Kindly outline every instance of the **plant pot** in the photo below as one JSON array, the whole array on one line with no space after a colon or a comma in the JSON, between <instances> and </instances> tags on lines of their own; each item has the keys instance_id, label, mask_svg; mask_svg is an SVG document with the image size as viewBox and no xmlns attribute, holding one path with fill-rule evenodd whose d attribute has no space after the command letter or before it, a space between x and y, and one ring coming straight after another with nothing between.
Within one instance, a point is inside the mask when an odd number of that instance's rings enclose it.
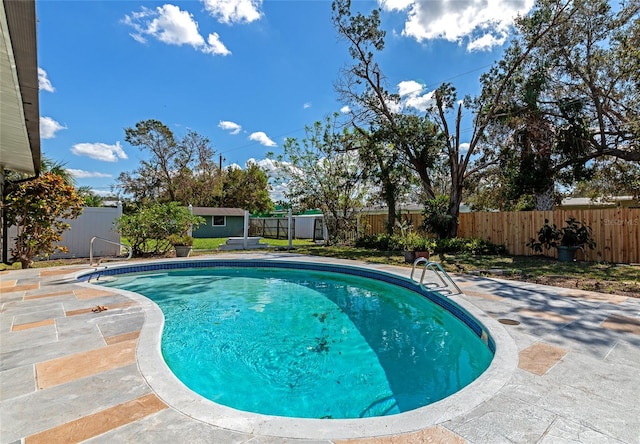
<instances>
[{"instance_id":1,"label":"plant pot","mask_svg":"<svg viewBox=\"0 0 640 444\"><path fill-rule=\"evenodd\" d=\"M405 250L404 253L404 258L406 263L413 263L415 259L415 251L411 250Z\"/></svg>"},{"instance_id":2,"label":"plant pot","mask_svg":"<svg viewBox=\"0 0 640 444\"><path fill-rule=\"evenodd\" d=\"M574 262L575 252L578 248L579 247L571 246L558 246L558 261L561 262Z\"/></svg>"},{"instance_id":3,"label":"plant pot","mask_svg":"<svg viewBox=\"0 0 640 444\"><path fill-rule=\"evenodd\" d=\"M428 259L430 258L430 253L429 251L415 250L405 250L404 253L405 262L408 263L413 263L417 258L422 257Z\"/></svg>"},{"instance_id":4,"label":"plant pot","mask_svg":"<svg viewBox=\"0 0 640 444\"><path fill-rule=\"evenodd\" d=\"M189 257L190 254L192 250L192 246L181 246L175 245L177 246L174 246L176 253L176 257Z\"/></svg>"}]
</instances>

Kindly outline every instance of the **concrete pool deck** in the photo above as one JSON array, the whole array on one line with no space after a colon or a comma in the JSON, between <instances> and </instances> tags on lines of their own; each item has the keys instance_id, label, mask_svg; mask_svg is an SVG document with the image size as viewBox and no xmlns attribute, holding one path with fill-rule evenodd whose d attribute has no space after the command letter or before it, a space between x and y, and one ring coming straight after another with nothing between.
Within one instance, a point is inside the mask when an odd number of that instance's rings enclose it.
<instances>
[{"instance_id":1,"label":"concrete pool deck","mask_svg":"<svg viewBox=\"0 0 640 444\"><path fill-rule=\"evenodd\" d=\"M198 420L173 407L154 388L155 384L140 367L138 346L151 319L145 301L74 281L78 272L92 270L87 265L1 272L0 281L0 443L112 442L303 443L446 443L547 442L640 443L640 299L464 275L453 276L465 295L456 297L479 308L492 318L519 321L518 325L501 326L515 345L516 362L510 375L491 396L439 423L425 419L424 425L402 434L382 434L364 439L296 439L287 434L243 432L241 427L220 427ZM367 264L365 266L408 276L411 269ZM236 255L213 255L211 259L253 257L246 254ZM283 255L254 253L253 258L279 258ZM317 258L325 262L346 262Z\"/></svg>"}]
</instances>

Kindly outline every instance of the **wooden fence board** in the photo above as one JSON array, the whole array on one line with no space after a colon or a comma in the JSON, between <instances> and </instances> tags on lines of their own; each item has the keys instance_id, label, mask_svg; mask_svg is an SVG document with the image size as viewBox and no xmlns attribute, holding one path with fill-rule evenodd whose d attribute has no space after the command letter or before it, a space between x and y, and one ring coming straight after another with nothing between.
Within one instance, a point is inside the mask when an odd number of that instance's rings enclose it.
<instances>
[{"instance_id":1,"label":"wooden fence board","mask_svg":"<svg viewBox=\"0 0 640 444\"><path fill-rule=\"evenodd\" d=\"M538 230L542 227L546 219L560 227L564 226L567 219L574 217L592 227L596 248L592 250L586 249L584 259L591 261L601 261L619 263L640 263L640 208L605 208L600 209L565 210L520 212L499 212L461 213L459 218L458 237L482 238L494 243L505 245L511 255L531 255L535 254L526 244L530 238L536 238ZM373 214L363 216L363 226L367 227L366 234L384 233L386 214ZM422 225L422 216L418 213L409 214L415 228ZM548 254L558 256L554 248Z\"/></svg>"}]
</instances>

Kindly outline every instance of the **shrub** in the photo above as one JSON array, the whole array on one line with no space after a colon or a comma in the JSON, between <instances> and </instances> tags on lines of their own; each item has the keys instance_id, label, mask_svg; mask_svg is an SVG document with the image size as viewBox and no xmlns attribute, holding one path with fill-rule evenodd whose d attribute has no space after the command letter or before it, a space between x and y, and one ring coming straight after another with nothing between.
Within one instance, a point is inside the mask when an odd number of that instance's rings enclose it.
<instances>
[{"instance_id":1,"label":"shrub","mask_svg":"<svg viewBox=\"0 0 640 444\"><path fill-rule=\"evenodd\" d=\"M434 233L439 239L447 238L449 231L449 227L454 217L449 214L449 201L447 196L443 195L439 195L434 199L430 199L425 202L425 207L423 213L423 229L430 233Z\"/></svg>"},{"instance_id":2,"label":"shrub","mask_svg":"<svg viewBox=\"0 0 640 444\"><path fill-rule=\"evenodd\" d=\"M186 235L171 234L167 239L169 243L173 246L192 246L194 241L193 237L190 236L185 234Z\"/></svg>"},{"instance_id":3,"label":"shrub","mask_svg":"<svg viewBox=\"0 0 640 444\"><path fill-rule=\"evenodd\" d=\"M75 219L81 214L83 201L77 194L73 186L66 183L63 177L49 171L36 179L16 184L9 184L5 202L5 215L8 226L15 225L17 229L17 235L15 239L15 245L12 249L12 259L21 263L23 269L30 267L34 259L38 256L47 256L57 251L68 252L67 247L55 244L62 240L62 234L71 226L62 219Z\"/></svg>"},{"instance_id":4,"label":"shrub","mask_svg":"<svg viewBox=\"0 0 640 444\"><path fill-rule=\"evenodd\" d=\"M592 228L583 222L578 222L574 217L570 217L566 222L566 226L560 229L554 224L550 226L548 218L538 232L537 240L532 238L525 244L537 252L543 252L543 247L547 250L561 246L573 247L586 246L593 250L596 245L592 237Z\"/></svg>"},{"instance_id":5,"label":"shrub","mask_svg":"<svg viewBox=\"0 0 640 444\"><path fill-rule=\"evenodd\" d=\"M411 251L433 251L436 244L436 239L428 238L412 232L402 239L402 246L404 250Z\"/></svg>"},{"instance_id":6,"label":"shrub","mask_svg":"<svg viewBox=\"0 0 640 444\"><path fill-rule=\"evenodd\" d=\"M369 235L363 236L357 240L355 246L362 248L375 249L381 251L392 251L401 249L401 242L399 236L386 234L375 234L373 235Z\"/></svg>"},{"instance_id":7,"label":"shrub","mask_svg":"<svg viewBox=\"0 0 640 444\"><path fill-rule=\"evenodd\" d=\"M179 206L175 201L167 204L154 204L148 207L144 207L133 213L124 215L116 220L116 226L123 236L127 238L135 256L150 254L165 254L173 247L170 238L176 236L181 237L186 236L189 230L194 226L198 226L204 223L204 219L191 214L188 208Z\"/></svg>"},{"instance_id":8,"label":"shrub","mask_svg":"<svg viewBox=\"0 0 640 444\"><path fill-rule=\"evenodd\" d=\"M447 239L438 239L434 249L434 253L439 254L462 254L483 255L504 254L506 253L506 249L504 245L497 245L483 239L477 238L451 238Z\"/></svg>"},{"instance_id":9,"label":"shrub","mask_svg":"<svg viewBox=\"0 0 640 444\"><path fill-rule=\"evenodd\" d=\"M498 255L507 253L505 245L497 245L483 239L477 238L459 238L437 239L425 237L413 232L411 232L403 236L397 234L391 235L385 234L367 235L362 237L357 241L356 246L362 248L375 249L381 251L394 251L401 250L424 251L429 251L436 254L461 254L484 255Z\"/></svg>"}]
</instances>

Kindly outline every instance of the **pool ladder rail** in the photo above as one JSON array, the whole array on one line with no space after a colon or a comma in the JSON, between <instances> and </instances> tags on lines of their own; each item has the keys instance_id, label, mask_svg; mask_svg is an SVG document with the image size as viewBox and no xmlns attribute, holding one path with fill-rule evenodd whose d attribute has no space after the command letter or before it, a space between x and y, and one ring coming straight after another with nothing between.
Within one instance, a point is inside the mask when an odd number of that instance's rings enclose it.
<instances>
[{"instance_id":1,"label":"pool ladder rail","mask_svg":"<svg viewBox=\"0 0 640 444\"><path fill-rule=\"evenodd\" d=\"M118 245L128 250L128 256L123 260L129 260L132 256L133 251L131 247L122 243L116 242L106 239L99 237L95 236L91 238L90 245L90 261L89 263L91 267L95 267L95 272L97 273L96 280L98 280L100 276L99 268L103 259L110 260L122 260L120 259L116 259L102 258L98 259L97 263L94 263L93 256L93 245L95 240L98 240L115 245ZM90 281L93 276L93 274L89 277L88 281ZM104 270L108 267L104 266Z\"/></svg>"},{"instance_id":2,"label":"pool ladder rail","mask_svg":"<svg viewBox=\"0 0 640 444\"><path fill-rule=\"evenodd\" d=\"M423 257L419 257L414 261L410 278L413 282L426 289L436 291L446 296L462 294L461 290L439 263L431 261ZM425 276L427 269L429 270L438 278L439 282L425 282ZM418 265L422 264L424 263L421 275L419 281L414 278L414 274Z\"/></svg>"}]
</instances>

